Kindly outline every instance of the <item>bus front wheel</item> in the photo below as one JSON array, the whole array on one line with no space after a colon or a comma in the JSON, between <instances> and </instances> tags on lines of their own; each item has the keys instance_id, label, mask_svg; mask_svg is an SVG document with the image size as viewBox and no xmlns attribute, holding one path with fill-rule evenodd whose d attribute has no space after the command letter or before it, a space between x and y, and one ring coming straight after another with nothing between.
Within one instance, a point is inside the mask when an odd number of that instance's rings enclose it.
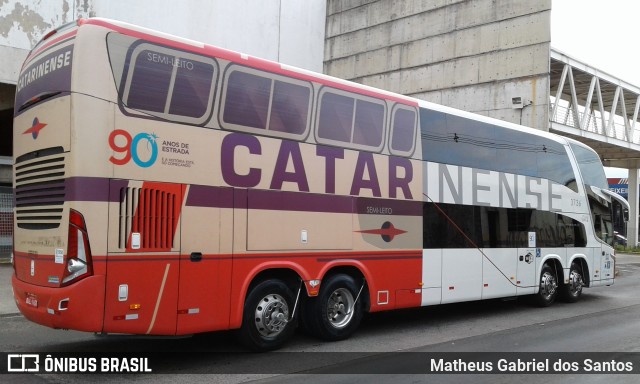
<instances>
[{"instance_id":1,"label":"bus front wheel","mask_svg":"<svg viewBox=\"0 0 640 384\"><path fill-rule=\"evenodd\" d=\"M358 327L362 318L362 301L358 297L359 290L353 278L345 274L338 274L329 277L323 282L318 297L308 301L305 307L304 322L307 329L315 336L328 341L334 341L346 339L354 333Z\"/></svg>"},{"instance_id":2,"label":"bus front wheel","mask_svg":"<svg viewBox=\"0 0 640 384\"><path fill-rule=\"evenodd\" d=\"M290 339L295 330L295 323L292 316L294 304L294 296L290 289L282 281L273 279L261 282L252 289L246 299L244 308L242 325L240 331L240 341L250 349L258 351L265 351L277 349Z\"/></svg>"}]
</instances>

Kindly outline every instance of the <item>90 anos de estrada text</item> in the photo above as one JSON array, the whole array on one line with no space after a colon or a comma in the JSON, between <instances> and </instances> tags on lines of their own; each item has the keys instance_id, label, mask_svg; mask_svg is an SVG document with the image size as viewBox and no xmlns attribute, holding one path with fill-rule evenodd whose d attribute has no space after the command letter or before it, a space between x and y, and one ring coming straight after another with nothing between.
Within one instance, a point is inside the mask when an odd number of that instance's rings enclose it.
<instances>
[{"instance_id":1,"label":"90 anos de estrada text","mask_svg":"<svg viewBox=\"0 0 640 384\"><path fill-rule=\"evenodd\" d=\"M538 358L524 359L509 359L503 358L497 359L483 360L479 359L474 361L460 358L450 360L441 358L430 358L430 373L437 373L548 373L634 373L634 363L630 361L622 361L613 359L599 360L588 358L577 360L550 359L546 358L542 359Z\"/></svg>"}]
</instances>

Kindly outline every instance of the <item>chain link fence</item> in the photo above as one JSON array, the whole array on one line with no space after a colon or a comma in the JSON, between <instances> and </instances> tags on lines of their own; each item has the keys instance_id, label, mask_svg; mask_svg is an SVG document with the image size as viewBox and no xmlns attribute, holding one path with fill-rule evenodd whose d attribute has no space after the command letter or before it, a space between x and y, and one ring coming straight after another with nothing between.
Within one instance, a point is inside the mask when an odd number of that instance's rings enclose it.
<instances>
[{"instance_id":1,"label":"chain link fence","mask_svg":"<svg viewBox=\"0 0 640 384\"><path fill-rule=\"evenodd\" d=\"M0 187L0 261L9 260L12 251L13 229L13 190L9 187Z\"/></svg>"}]
</instances>

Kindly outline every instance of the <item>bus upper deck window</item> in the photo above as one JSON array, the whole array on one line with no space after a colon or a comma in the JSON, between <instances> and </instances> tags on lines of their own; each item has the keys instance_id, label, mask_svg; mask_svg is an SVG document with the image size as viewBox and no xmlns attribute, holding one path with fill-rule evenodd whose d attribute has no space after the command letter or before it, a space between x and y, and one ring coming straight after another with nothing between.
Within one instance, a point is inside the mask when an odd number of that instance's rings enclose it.
<instances>
[{"instance_id":1,"label":"bus upper deck window","mask_svg":"<svg viewBox=\"0 0 640 384\"><path fill-rule=\"evenodd\" d=\"M233 71L229 77L227 87L224 110L224 121L227 123L256 128L265 129L267 120L271 87L271 79L266 78L239 71Z\"/></svg>"},{"instance_id":2,"label":"bus upper deck window","mask_svg":"<svg viewBox=\"0 0 640 384\"><path fill-rule=\"evenodd\" d=\"M309 112L310 88L275 80L269 125L269 130L289 133L298 135L303 134L306 130Z\"/></svg>"},{"instance_id":3,"label":"bus upper deck window","mask_svg":"<svg viewBox=\"0 0 640 384\"><path fill-rule=\"evenodd\" d=\"M412 152L414 145L416 122L416 111L403 108L398 108L394 111L392 125L392 134L390 147L392 152L407 153Z\"/></svg>"},{"instance_id":4,"label":"bus upper deck window","mask_svg":"<svg viewBox=\"0 0 640 384\"><path fill-rule=\"evenodd\" d=\"M355 147L367 150L380 150L384 143L384 139L386 108L384 102L381 100L339 90L328 89L320 93L319 113L317 129L317 136L320 141L325 141L329 144L351 144Z\"/></svg>"},{"instance_id":5,"label":"bus upper deck window","mask_svg":"<svg viewBox=\"0 0 640 384\"><path fill-rule=\"evenodd\" d=\"M311 104L311 87L308 82L248 67L234 66L227 73L223 88L223 99L224 103L221 109L221 122L224 128L280 137L302 136L306 133L309 126L309 120Z\"/></svg>"},{"instance_id":6,"label":"bus upper deck window","mask_svg":"<svg viewBox=\"0 0 640 384\"><path fill-rule=\"evenodd\" d=\"M130 115L159 118L164 120L195 124L203 124L209 119L212 109L217 68L215 60L201 55L182 51L129 38L116 34L110 34L108 39L113 74L119 89L125 113Z\"/></svg>"},{"instance_id":7,"label":"bus upper deck window","mask_svg":"<svg viewBox=\"0 0 640 384\"><path fill-rule=\"evenodd\" d=\"M351 134L351 130L353 119L354 99L345 96L327 92L322 96L318 129L318 136L321 138L343 142L350 142Z\"/></svg>"},{"instance_id":8,"label":"bus upper deck window","mask_svg":"<svg viewBox=\"0 0 640 384\"><path fill-rule=\"evenodd\" d=\"M169 114L193 117L197 118L202 116L207 112L212 86L212 81L214 73L214 68L212 65L200 62L188 60L182 60L182 66L177 68L176 78L174 82Z\"/></svg>"},{"instance_id":9,"label":"bus upper deck window","mask_svg":"<svg viewBox=\"0 0 640 384\"><path fill-rule=\"evenodd\" d=\"M384 121L384 107L382 104L374 103L362 100L357 100L354 124L353 143L360 144L372 147L377 147L381 145L382 141L382 136Z\"/></svg>"},{"instance_id":10,"label":"bus upper deck window","mask_svg":"<svg viewBox=\"0 0 640 384\"><path fill-rule=\"evenodd\" d=\"M166 100L171 80L172 70L172 66L167 65L158 60L151 60L147 58L158 54L151 51L145 50L138 55L135 61L134 70L131 78L129 92L127 96L126 104L130 108L155 112L164 112Z\"/></svg>"}]
</instances>

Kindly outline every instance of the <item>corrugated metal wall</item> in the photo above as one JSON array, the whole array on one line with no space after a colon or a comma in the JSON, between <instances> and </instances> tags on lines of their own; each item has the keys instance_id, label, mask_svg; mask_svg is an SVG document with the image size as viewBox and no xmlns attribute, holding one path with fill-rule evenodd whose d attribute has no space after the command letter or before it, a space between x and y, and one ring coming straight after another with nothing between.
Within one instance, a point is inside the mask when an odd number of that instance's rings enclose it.
<instances>
[{"instance_id":1,"label":"corrugated metal wall","mask_svg":"<svg viewBox=\"0 0 640 384\"><path fill-rule=\"evenodd\" d=\"M13 197L12 188L8 187L0 187L0 260L8 259L10 256L12 248L13 230Z\"/></svg>"}]
</instances>

